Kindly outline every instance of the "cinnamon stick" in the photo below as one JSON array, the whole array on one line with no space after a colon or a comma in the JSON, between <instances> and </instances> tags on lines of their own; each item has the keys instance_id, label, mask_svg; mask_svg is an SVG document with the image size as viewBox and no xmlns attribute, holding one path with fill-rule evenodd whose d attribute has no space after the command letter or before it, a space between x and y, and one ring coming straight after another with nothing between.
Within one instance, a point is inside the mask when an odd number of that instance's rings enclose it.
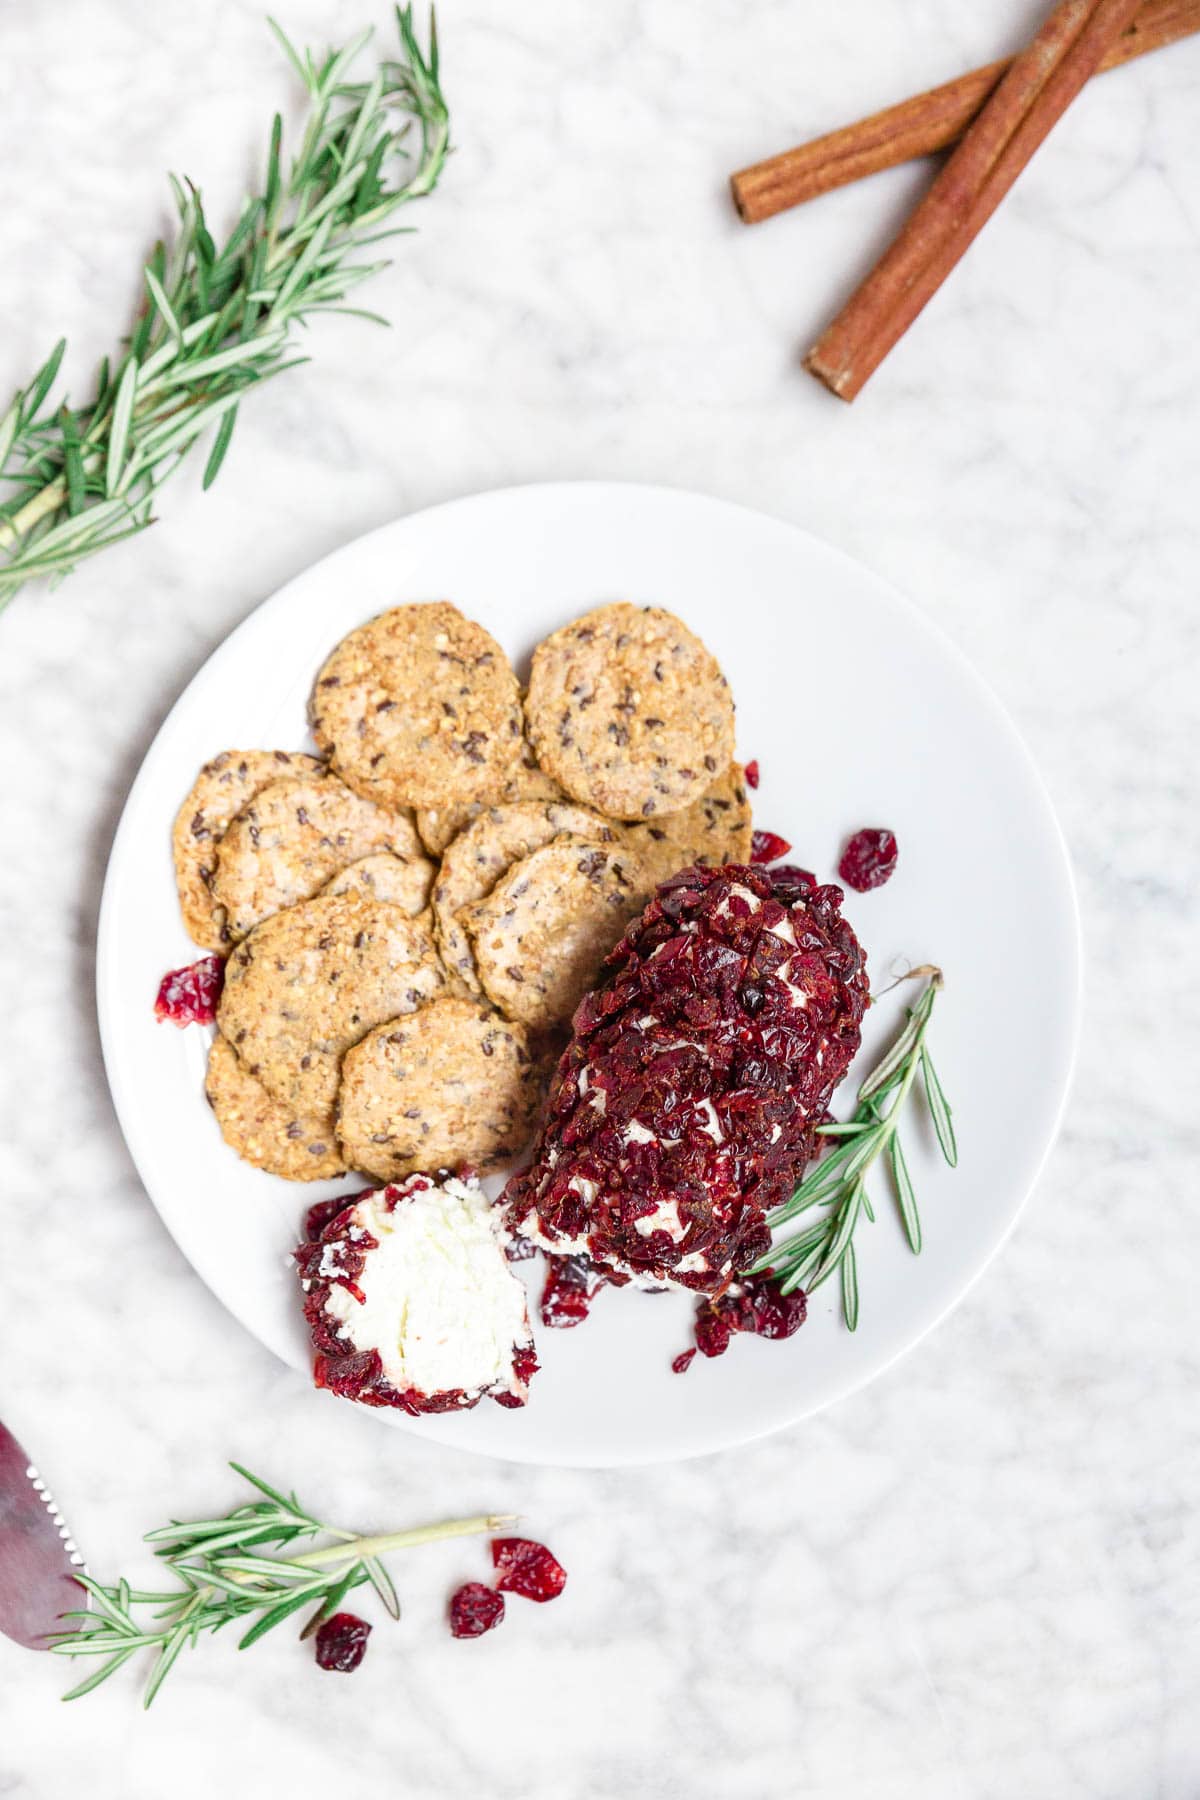
<instances>
[{"instance_id":1,"label":"cinnamon stick","mask_svg":"<svg viewBox=\"0 0 1200 1800\"><path fill-rule=\"evenodd\" d=\"M735 173L731 178L732 197L743 222L756 223L843 185L913 159L948 149L960 138L999 83L1014 59L996 61L877 113ZM1200 31L1200 0L1145 0L1129 27L1109 47L1098 68L1103 72Z\"/></svg>"},{"instance_id":2,"label":"cinnamon stick","mask_svg":"<svg viewBox=\"0 0 1200 1800\"><path fill-rule=\"evenodd\" d=\"M757 223L838 187L907 161L946 150L959 140L1013 62L1008 57L976 69L868 117L741 170L730 177L733 199L743 222ZM1200 0L1145 0L1128 28L1108 48L1098 68L1103 72L1200 31Z\"/></svg>"},{"instance_id":3,"label":"cinnamon stick","mask_svg":"<svg viewBox=\"0 0 1200 1800\"><path fill-rule=\"evenodd\" d=\"M1061 0L1027 49L1019 54L890 247L805 359L805 367L841 398L851 401L946 279L1055 124L1098 67L1107 49L1130 23L1142 0Z\"/></svg>"}]
</instances>

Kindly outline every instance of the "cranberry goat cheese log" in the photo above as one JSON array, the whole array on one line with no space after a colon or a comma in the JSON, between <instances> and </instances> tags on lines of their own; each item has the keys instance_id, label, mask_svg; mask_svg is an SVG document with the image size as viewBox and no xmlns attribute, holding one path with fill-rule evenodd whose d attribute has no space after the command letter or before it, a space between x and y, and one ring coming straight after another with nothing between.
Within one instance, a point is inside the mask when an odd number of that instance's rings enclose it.
<instances>
[{"instance_id":1,"label":"cranberry goat cheese log","mask_svg":"<svg viewBox=\"0 0 1200 1800\"><path fill-rule=\"evenodd\" d=\"M819 1142L814 1132L858 1048L868 989L863 948L840 913L841 889L817 884L800 870L732 866L686 869L664 884L606 961L599 984L575 1012L572 1038L558 1065L532 1163L510 1181L505 1197L512 1231L557 1255L586 1255L610 1281L720 1294L770 1243L765 1211L790 1194Z\"/></svg>"},{"instance_id":2,"label":"cranberry goat cheese log","mask_svg":"<svg viewBox=\"0 0 1200 1800\"><path fill-rule=\"evenodd\" d=\"M486 1393L508 1407L525 1403L528 1379L537 1368L524 1290L508 1263L503 1218L474 1179L415 1174L402 1183L366 1192L345 1202L323 1203L310 1213L310 1240L295 1251L315 1355L315 1385L368 1405L394 1407L412 1414L457 1410L475 1405Z\"/></svg>"}]
</instances>

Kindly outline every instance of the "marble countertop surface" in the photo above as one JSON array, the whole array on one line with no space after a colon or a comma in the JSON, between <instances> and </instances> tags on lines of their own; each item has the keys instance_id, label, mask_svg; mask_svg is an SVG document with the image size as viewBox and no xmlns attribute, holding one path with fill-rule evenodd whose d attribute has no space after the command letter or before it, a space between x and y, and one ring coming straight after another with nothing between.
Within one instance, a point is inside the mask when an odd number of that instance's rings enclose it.
<instances>
[{"instance_id":1,"label":"marble countertop surface","mask_svg":"<svg viewBox=\"0 0 1200 1800\"><path fill-rule=\"evenodd\" d=\"M452 1643L441 1620L447 1589L482 1564L474 1548L425 1551L405 1565L402 1633L349 1683L323 1676L281 1636L242 1658L216 1644L191 1658L146 1717L126 1676L63 1710L64 1669L0 1640L0 1793L12 1800L206 1800L211 1793L593 1800L626 1794L734 1800L1184 1800L1200 1791L1196 1268L1197 707L1200 417L1200 41L1145 59L1089 90L864 399L845 409L799 370L799 356L925 177L901 171L750 231L734 219L723 184L730 169L1017 45L1038 0L845 0L834 8L771 0L447 1L440 22L459 153L369 301L397 321L391 335L339 318L313 332L314 362L247 404L224 476L208 496L182 475L149 535L103 556L54 593L27 591L1 620L4 1307L0 1308L0 1413L43 1461L98 1570L127 1567L145 1528L230 1502L221 1462L232 1454L293 1481L333 1515L408 1521L488 1508L520 1510L573 1572L565 1599L474 1646ZM756 505L821 533L908 591L970 656L1019 722L1047 778L1075 858L1090 967L1081 1060L1063 1137L1015 1237L954 1317L868 1390L768 1443L681 1466L598 1474L492 1465L395 1434L346 1406L312 1435L316 1398L227 1316L182 1260L144 1196L116 1127L100 1062L92 987L97 909L108 846L127 787L164 712L210 650L264 595L331 548L396 515L476 489L564 475L662 480ZM221 216L247 181L290 80L250 0L68 0L0 10L0 134L6 167L0 392L24 379L62 331L75 391L128 320L140 258L166 222L166 169L194 175ZM282 19L301 42L342 36L384 7L286 0Z\"/></svg>"}]
</instances>

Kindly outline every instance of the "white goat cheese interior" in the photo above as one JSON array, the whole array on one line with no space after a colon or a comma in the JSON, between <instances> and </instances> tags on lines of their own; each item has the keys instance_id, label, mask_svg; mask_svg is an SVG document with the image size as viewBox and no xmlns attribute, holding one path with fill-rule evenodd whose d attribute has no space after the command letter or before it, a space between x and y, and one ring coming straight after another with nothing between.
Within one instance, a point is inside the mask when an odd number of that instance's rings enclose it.
<instances>
[{"instance_id":1,"label":"white goat cheese interior","mask_svg":"<svg viewBox=\"0 0 1200 1800\"><path fill-rule=\"evenodd\" d=\"M506 1260L501 1216L477 1185L449 1178L404 1197L392 1210L383 1203L383 1194L366 1196L356 1204L356 1223L376 1239L379 1247L370 1251L356 1283L365 1298L360 1302L341 1284L331 1288L325 1308L357 1351L378 1350L386 1379L396 1388L431 1395L461 1390L471 1398L494 1388L522 1391L513 1369L514 1347L531 1341L524 1289Z\"/></svg>"}]
</instances>

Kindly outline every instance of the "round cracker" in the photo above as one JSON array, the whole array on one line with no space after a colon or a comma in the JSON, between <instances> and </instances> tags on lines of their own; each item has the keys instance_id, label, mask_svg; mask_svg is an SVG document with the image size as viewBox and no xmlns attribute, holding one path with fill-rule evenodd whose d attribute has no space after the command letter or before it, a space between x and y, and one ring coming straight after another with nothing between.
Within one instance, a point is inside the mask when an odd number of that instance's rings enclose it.
<instances>
[{"instance_id":1,"label":"round cracker","mask_svg":"<svg viewBox=\"0 0 1200 1800\"><path fill-rule=\"evenodd\" d=\"M214 900L224 909L227 934L235 943L266 917L316 895L340 869L383 849L402 859L414 858L426 863L410 816L382 809L353 792L334 775L320 774L281 780L264 787L230 824L217 848L217 866L211 884Z\"/></svg>"},{"instance_id":2,"label":"round cracker","mask_svg":"<svg viewBox=\"0 0 1200 1800\"><path fill-rule=\"evenodd\" d=\"M331 1130L342 1055L376 1025L415 1010L445 988L445 977L433 941L429 914L411 920L398 907L348 894L318 897L266 919L230 954L218 1014L218 1027L270 1094L298 1115Z\"/></svg>"},{"instance_id":3,"label":"round cracker","mask_svg":"<svg viewBox=\"0 0 1200 1800\"><path fill-rule=\"evenodd\" d=\"M482 993L469 938L457 918L462 908L484 897L509 867L524 856L563 835L591 843L615 842L614 826L599 815L568 802L525 802L488 808L447 847L433 892L433 907L438 944L447 972L471 994Z\"/></svg>"},{"instance_id":4,"label":"round cracker","mask_svg":"<svg viewBox=\"0 0 1200 1800\"><path fill-rule=\"evenodd\" d=\"M548 1030L568 1024L581 998L594 985L603 961L646 900L638 866L627 854L602 847L557 842L540 849L515 864L486 897L461 910L458 918L472 938L478 975L487 994L506 1016L532 1028Z\"/></svg>"},{"instance_id":5,"label":"round cracker","mask_svg":"<svg viewBox=\"0 0 1200 1800\"><path fill-rule=\"evenodd\" d=\"M548 637L534 652L526 708L529 734L541 766L575 799L617 819L634 820L672 814L688 806L729 768L734 748L734 706L726 677L707 648L677 617L661 608L618 603L597 609Z\"/></svg>"},{"instance_id":6,"label":"round cracker","mask_svg":"<svg viewBox=\"0 0 1200 1800\"><path fill-rule=\"evenodd\" d=\"M416 917L428 907L436 866L428 858L417 856L406 859L388 852L381 852L361 859L340 871L321 892L328 895L357 893L367 898L399 906L410 916Z\"/></svg>"},{"instance_id":7,"label":"round cracker","mask_svg":"<svg viewBox=\"0 0 1200 1800\"><path fill-rule=\"evenodd\" d=\"M499 798L516 773L521 754L522 724L519 685L503 651L490 634L445 601L393 608L351 633L339 643L318 674L310 703L312 729L319 745L330 753L334 768L356 792L387 807L417 806L426 808Z\"/></svg>"},{"instance_id":8,"label":"round cracker","mask_svg":"<svg viewBox=\"0 0 1200 1800\"><path fill-rule=\"evenodd\" d=\"M541 1071L531 1054L525 1030L472 1000L440 999L411 1016L379 1026L345 1054L337 1110L338 1137L348 1166L385 1182L437 1167L486 1169L515 1156L529 1140L542 1093Z\"/></svg>"},{"instance_id":9,"label":"round cracker","mask_svg":"<svg viewBox=\"0 0 1200 1800\"><path fill-rule=\"evenodd\" d=\"M205 1092L226 1143L244 1160L256 1167L287 1180L306 1181L329 1178L343 1173L346 1169L328 1124L300 1117L271 1096L261 1082L244 1066L232 1045L219 1033L212 1042L206 1071Z\"/></svg>"},{"instance_id":10,"label":"round cracker","mask_svg":"<svg viewBox=\"0 0 1200 1800\"><path fill-rule=\"evenodd\" d=\"M418 809L415 816L417 829L423 843L432 854L441 856L455 838L487 808L480 802L452 802L435 809ZM566 797L559 785L541 770L534 761L531 746L523 745L524 757L518 774L508 785L499 803L510 804L525 802L564 802Z\"/></svg>"},{"instance_id":11,"label":"round cracker","mask_svg":"<svg viewBox=\"0 0 1200 1800\"><path fill-rule=\"evenodd\" d=\"M194 942L209 950L222 951L228 947L222 911L213 899L209 885L216 868L216 846L234 818L263 788L285 776L319 774L325 766L313 756L283 751L224 751L204 765L179 810L174 824L172 844L177 888L185 926Z\"/></svg>"},{"instance_id":12,"label":"round cracker","mask_svg":"<svg viewBox=\"0 0 1200 1800\"><path fill-rule=\"evenodd\" d=\"M708 866L748 863L751 854L752 818L742 766L735 763L706 794L679 813L624 828L623 843L637 856L650 888L656 888L681 869L697 864Z\"/></svg>"}]
</instances>

